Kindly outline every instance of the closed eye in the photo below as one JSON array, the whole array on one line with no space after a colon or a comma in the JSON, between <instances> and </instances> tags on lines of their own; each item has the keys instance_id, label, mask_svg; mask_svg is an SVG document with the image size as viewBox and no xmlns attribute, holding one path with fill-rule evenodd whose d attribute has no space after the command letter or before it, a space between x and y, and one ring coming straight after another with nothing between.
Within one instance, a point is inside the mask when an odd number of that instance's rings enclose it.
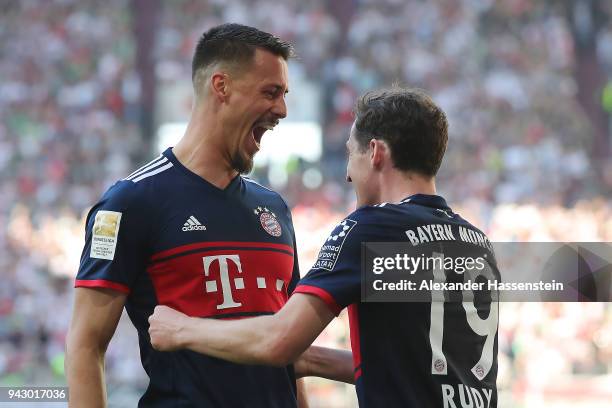
<instances>
[{"instance_id":1,"label":"closed eye","mask_svg":"<svg viewBox=\"0 0 612 408\"><path fill-rule=\"evenodd\" d=\"M284 93L283 90L284 88L280 86L277 85L273 87L274 88L264 90L264 94L268 97L273 99L278 97L282 94L284 96L285 96L289 93L288 89L284 90Z\"/></svg>"}]
</instances>

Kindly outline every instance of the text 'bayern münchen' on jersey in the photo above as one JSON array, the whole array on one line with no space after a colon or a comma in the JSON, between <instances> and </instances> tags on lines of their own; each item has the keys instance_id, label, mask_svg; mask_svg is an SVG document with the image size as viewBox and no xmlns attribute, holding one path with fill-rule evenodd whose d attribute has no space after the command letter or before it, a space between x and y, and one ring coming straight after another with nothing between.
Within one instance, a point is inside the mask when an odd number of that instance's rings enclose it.
<instances>
[{"instance_id":1,"label":"text 'bayern m\u00fcnchen' on jersey","mask_svg":"<svg viewBox=\"0 0 612 408\"><path fill-rule=\"evenodd\" d=\"M91 210L87 218L86 241L75 286L109 288L128 294L125 308L138 332L142 364L150 379L149 386L138 406L155 407L296 407L295 377L292 366L281 368L235 364L189 351L159 352L152 349L148 332L148 319L156 305L167 305L191 316L227 319L273 314L284 305L299 279L294 231L288 207L279 195L242 176L236 176L225 189L219 189L185 168L168 149L159 157L112 186Z\"/></svg>"},{"instance_id":2,"label":"text 'bayern m\u00fcnchen' on jersey","mask_svg":"<svg viewBox=\"0 0 612 408\"><path fill-rule=\"evenodd\" d=\"M360 407L392 407L489 408L497 406L496 378L497 374L497 341L498 303L489 301L445 301L444 296L436 300L432 291L430 302L361 302L362 266L362 242L407 242L414 247L437 240L457 239L457 247L469 251L472 246L478 245L478 251L485 252L493 270L499 275L489 241L484 234L451 210L441 196L417 194L406 198L398 204L385 204L361 207L336 226L324 244L314 266L298 285L295 292L318 296L337 314L347 306L348 310L357 391ZM455 278L458 272L444 269L442 280ZM433 280L435 270L424 270ZM480 239L461 241L465 237L476 237Z\"/></svg>"}]
</instances>

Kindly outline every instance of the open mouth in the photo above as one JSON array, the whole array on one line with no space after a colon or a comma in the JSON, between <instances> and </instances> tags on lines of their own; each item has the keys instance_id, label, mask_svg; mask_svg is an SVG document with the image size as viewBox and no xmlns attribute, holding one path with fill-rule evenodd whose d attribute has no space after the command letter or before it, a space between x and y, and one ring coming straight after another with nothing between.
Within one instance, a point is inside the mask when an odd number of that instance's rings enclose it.
<instances>
[{"instance_id":1,"label":"open mouth","mask_svg":"<svg viewBox=\"0 0 612 408\"><path fill-rule=\"evenodd\" d=\"M252 129L252 136L255 143L255 144L259 150L261 142L261 141L265 132L269 130L272 130L274 126L273 124L266 124L258 123L260 124L255 124Z\"/></svg>"}]
</instances>

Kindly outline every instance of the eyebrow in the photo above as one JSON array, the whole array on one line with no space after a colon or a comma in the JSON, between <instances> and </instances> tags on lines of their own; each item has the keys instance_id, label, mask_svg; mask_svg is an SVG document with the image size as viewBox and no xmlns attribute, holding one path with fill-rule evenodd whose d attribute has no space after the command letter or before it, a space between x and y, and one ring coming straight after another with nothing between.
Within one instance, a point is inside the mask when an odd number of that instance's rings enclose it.
<instances>
[{"instance_id":1,"label":"eyebrow","mask_svg":"<svg viewBox=\"0 0 612 408\"><path fill-rule=\"evenodd\" d=\"M283 86L277 84L267 85L266 87L270 86L274 88L275 92L279 92L278 91L283 89ZM289 89L287 88L284 93L285 95L289 93Z\"/></svg>"}]
</instances>

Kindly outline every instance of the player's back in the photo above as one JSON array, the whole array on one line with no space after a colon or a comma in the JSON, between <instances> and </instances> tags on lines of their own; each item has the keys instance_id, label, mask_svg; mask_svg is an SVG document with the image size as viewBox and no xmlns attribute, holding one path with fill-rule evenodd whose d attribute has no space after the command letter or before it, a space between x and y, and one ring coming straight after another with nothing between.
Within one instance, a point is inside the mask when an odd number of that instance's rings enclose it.
<instances>
[{"instance_id":1,"label":"player's back","mask_svg":"<svg viewBox=\"0 0 612 408\"><path fill-rule=\"evenodd\" d=\"M361 396L368 406L379 405L384 401L390 406L403 406L407 403L421 407L496 407L497 303L484 299L462 299L462 293L455 292L446 293L440 290L430 292L431 301L387 302L361 303L351 307L351 328L358 332L363 386ZM435 198L421 196L398 205L387 205L372 208L361 217L369 241L409 241L414 248L413 255L423 261L438 258L455 260L459 258L486 255L484 259L494 260L488 241L482 233ZM431 261L429 267L425 266L413 272L415 291L432 283L463 282L464 268L437 268ZM496 274L496 268L492 260L492 271Z\"/></svg>"},{"instance_id":2,"label":"player's back","mask_svg":"<svg viewBox=\"0 0 612 408\"><path fill-rule=\"evenodd\" d=\"M315 294L320 289L330 294L338 309L348 306L357 391L361 407L495 407L497 403L496 383L497 369L497 303L477 292L418 290L420 282L432 283L461 282L470 277L449 267L422 266L410 276L415 283L415 299L403 302L362 302L362 250L362 242L401 243L404 248L410 248L409 255L424 259L484 256L488 263L489 273L498 274L489 241L483 233L453 212L440 196L414 195L400 203L363 207L347 217L331 235L319 255L319 259L307 277L301 281L296 291ZM381 273L378 286L385 281L385 274Z\"/></svg>"}]
</instances>

